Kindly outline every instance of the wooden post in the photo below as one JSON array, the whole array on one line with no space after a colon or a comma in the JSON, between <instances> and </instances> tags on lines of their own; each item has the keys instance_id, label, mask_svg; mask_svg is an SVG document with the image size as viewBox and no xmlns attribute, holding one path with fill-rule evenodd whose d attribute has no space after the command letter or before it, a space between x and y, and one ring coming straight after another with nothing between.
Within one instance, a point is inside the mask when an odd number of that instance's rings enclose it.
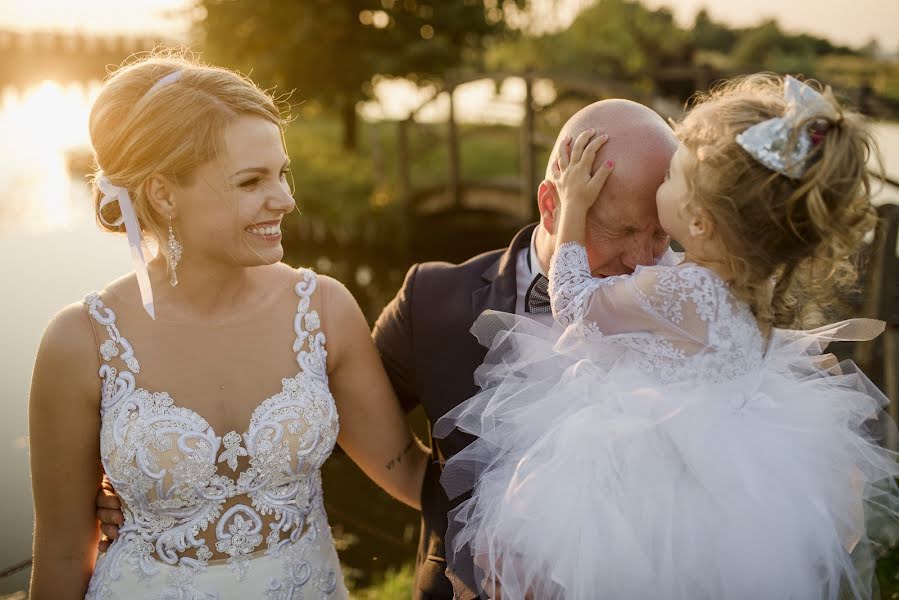
<instances>
[{"instance_id":1,"label":"wooden post","mask_svg":"<svg viewBox=\"0 0 899 600\"><path fill-rule=\"evenodd\" d=\"M396 126L396 157L397 193L398 199L402 206L402 211L404 226L401 233L402 239L400 245L408 255L411 250L412 234L415 222L415 208L412 204L408 143L409 125L413 122L411 117L397 121Z\"/></svg>"},{"instance_id":2,"label":"wooden post","mask_svg":"<svg viewBox=\"0 0 899 600\"><path fill-rule=\"evenodd\" d=\"M887 321L886 331L877 339L856 343L853 359L862 370L872 371L878 343L882 345L883 364L882 375L884 391L891 401L887 411L893 421L899 421L899 373L896 368L899 357L899 307L895 306L896 290L896 275L899 259L896 253L899 239L899 206L885 203L878 208L879 220L871 250L871 260L867 268L865 291L866 300L864 310L864 316ZM899 432L890 426L886 432L885 446L891 450L899 450Z\"/></svg>"},{"instance_id":3,"label":"wooden post","mask_svg":"<svg viewBox=\"0 0 899 600\"><path fill-rule=\"evenodd\" d=\"M536 191L537 182L536 165L536 146L534 142L535 132L535 115L532 90L532 80L530 75L525 74L526 94L524 102L525 113L522 121L520 138L521 144L520 152L521 156L521 194L522 202L529 208L528 213L531 217L531 221L539 221L539 214Z\"/></svg>"},{"instance_id":4,"label":"wooden post","mask_svg":"<svg viewBox=\"0 0 899 600\"><path fill-rule=\"evenodd\" d=\"M410 184L409 163L408 140L408 127L411 119L404 119L396 122L396 151L397 163L396 167L397 181L397 192L400 202L407 204L410 200ZM407 210L412 208L407 206Z\"/></svg>"},{"instance_id":5,"label":"wooden post","mask_svg":"<svg viewBox=\"0 0 899 600\"><path fill-rule=\"evenodd\" d=\"M449 98L449 106L447 138L448 148L448 174L447 189L453 208L460 210L462 203L460 180L460 156L458 132L455 116L454 97L454 91L455 87L451 86L448 90Z\"/></svg>"}]
</instances>

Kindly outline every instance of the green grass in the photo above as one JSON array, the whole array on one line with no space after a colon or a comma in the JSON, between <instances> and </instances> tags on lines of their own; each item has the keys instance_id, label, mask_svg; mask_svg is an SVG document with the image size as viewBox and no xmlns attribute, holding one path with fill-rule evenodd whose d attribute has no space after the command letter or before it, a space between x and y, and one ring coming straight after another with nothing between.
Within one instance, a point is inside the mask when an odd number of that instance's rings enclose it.
<instances>
[{"instance_id":1,"label":"green grass","mask_svg":"<svg viewBox=\"0 0 899 600\"><path fill-rule=\"evenodd\" d=\"M399 600L411 597L414 569L412 564L407 564L398 569L391 569L386 572L381 580L375 584L366 588L351 591L351 599L356 600Z\"/></svg>"},{"instance_id":2,"label":"green grass","mask_svg":"<svg viewBox=\"0 0 899 600\"><path fill-rule=\"evenodd\" d=\"M335 119L320 115L311 116L302 113L288 126L285 136L291 160L295 194L303 211L323 219L330 224L353 225L375 216L391 218L391 213L401 211L398 194L399 182L396 154L397 124L389 122L372 123L360 121L358 148L352 152L341 149L341 126ZM519 133L516 127L494 126L460 126L460 172L463 179L487 179L497 177L515 177L519 171ZM445 124L411 124L408 137L410 183L413 189L444 183L447 179L448 155Z\"/></svg>"}]
</instances>

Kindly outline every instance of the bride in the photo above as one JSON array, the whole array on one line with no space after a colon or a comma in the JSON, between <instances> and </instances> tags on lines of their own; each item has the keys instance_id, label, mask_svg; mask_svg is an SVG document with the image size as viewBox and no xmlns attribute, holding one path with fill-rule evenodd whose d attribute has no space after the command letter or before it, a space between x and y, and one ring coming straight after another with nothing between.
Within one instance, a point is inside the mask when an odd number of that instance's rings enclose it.
<instances>
[{"instance_id":1,"label":"bride","mask_svg":"<svg viewBox=\"0 0 899 600\"><path fill-rule=\"evenodd\" d=\"M30 450L35 512L34 559L30 596L35 600L108 599L348 598L322 500L320 469L337 442L379 486L416 509L428 453L409 430L372 343L367 324L351 294L336 280L282 264L281 221L295 207L287 181L289 166L282 135L282 118L272 98L238 74L180 57L153 56L117 70L108 80L90 112L90 134L98 168L93 183L97 219L106 230L127 235L136 271L60 311L45 331L35 363L30 401ZM122 499L124 523L108 551L97 559L98 529L93 502L104 472ZM141 243L145 237L155 238L161 250L147 265Z\"/></svg>"}]
</instances>

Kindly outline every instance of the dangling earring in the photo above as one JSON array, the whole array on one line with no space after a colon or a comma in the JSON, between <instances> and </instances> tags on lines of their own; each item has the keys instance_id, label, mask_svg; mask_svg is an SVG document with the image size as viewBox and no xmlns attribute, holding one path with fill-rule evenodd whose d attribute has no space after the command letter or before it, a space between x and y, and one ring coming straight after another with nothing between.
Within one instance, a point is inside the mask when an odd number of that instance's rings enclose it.
<instances>
[{"instance_id":1,"label":"dangling earring","mask_svg":"<svg viewBox=\"0 0 899 600\"><path fill-rule=\"evenodd\" d=\"M176 268L182 256L182 244L176 239L173 228L171 216L168 231L168 240L167 244L169 259L171 273L170 284L173 288L178 285L178 281Z\"/></svg>"}]
</instances>

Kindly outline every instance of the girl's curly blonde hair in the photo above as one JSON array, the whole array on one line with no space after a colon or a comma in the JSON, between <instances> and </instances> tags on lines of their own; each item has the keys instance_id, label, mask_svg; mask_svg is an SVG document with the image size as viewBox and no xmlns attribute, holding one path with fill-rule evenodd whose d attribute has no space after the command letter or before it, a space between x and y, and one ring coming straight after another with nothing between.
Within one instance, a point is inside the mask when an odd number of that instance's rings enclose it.
<instances>
[{"instance_id":1,"label":"girl's curly blonde hair","mask_svg":"<svg viewBox=\"0 0 899 600\"><path fill-rule=\"evenodd\" d=\"M697 158L685 173L690 193L689 210L700 209L712 220L717 243L725 250L725 267L732 276L732 290L750 305L762 326L810 328L836 316L841 309L845 291L853 289L857 280L856 258L864 236L875 226L876 213L870 202L870 183L866 164L872 156L879 162L879 152L862 116L840 108L829 89L821 92L832 104L838 116L824 123L824 132L810 154L807 171L797 180L767 169L734 141L737 135L753 125L784 114L783 78L770 74L759 74L726 81L695 97L695 105L675 129L680 140ZM805 82L820 90L817 82ZM811 119L799 127L811 126Z\"/></svg>"}]
</instances>

